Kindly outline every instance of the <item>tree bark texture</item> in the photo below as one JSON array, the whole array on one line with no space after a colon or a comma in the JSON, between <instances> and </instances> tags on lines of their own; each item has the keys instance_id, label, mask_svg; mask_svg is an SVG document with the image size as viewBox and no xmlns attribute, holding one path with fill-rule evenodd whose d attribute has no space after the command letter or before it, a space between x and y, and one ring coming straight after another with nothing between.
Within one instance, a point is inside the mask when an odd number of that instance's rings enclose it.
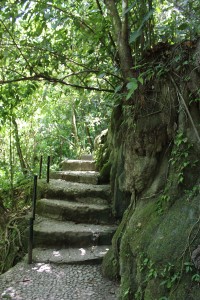
<instances>
[{"instance_id":1,"label":"tree bark texture","mask_svg":"<svg viewBox=\"0 0 200 300\"><path fill-rule=\"evenodd\" d=\"M27 167L23 156L21 147L20 142L19 134L18 130L18 126L15 118L13 116L12 118L12 122L14 127L14 131L16 146L17 152L19 159L21 168L24 175L28 174L27 173Z\"/></svg>"},{"instance_id":2,"label":"tree bark texture","mask_svg":"<svg viewBox=\"0 0 200 300\"><path fill-rule=\"evenodd\" d=\"M128 23L128 15L129 14L125 13L128 7L128 0L122 0L122 17L120 17L116 4L114 0L105 0L105 4L107 8L112 19L113 26L115 38L116 43L118 52L119 53L120 65L122 72L123 77L125 82L127 82L129 78L134 77L133 66L134 66L133 59L130 46L129 44Z\"/></svg>"}]
</instances>

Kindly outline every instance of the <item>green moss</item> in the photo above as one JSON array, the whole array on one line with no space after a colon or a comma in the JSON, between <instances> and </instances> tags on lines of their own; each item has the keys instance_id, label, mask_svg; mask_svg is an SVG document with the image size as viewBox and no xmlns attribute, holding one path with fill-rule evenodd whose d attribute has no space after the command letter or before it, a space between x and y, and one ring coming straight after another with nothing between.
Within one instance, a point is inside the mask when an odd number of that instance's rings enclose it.
<instances>
[{"instance_id":1,"label":"green moss","mask_svg":"<svg viewBox=\"0 0 200 300\"><path fill-rule=\"evenodd\" d=\"M39 199L43 198L43 197L45 194L48 188L48 183L47 185L46 180L42 179L40 180L38 180L37 187L37 199Z\"/></svg>"},{"instance_id":2,"label":"green moss","mask_svg":"<svg viewBox=\"0 0 200 300\"><path fill-rule=\"evenodd\" d=\"M156 200L145 203L145 204L141 203L139 204L131 218L126 230L127 237L132 249L141 249L141 251L145 250L145 249L149 244L152 241L152 237L156 231L160 223L160 221L162 217L157 214L156 211Z\"/></svg>"},{"instance_id":3,"label":"green moss","mask_svg":"<svg viewBox=\"0 0 200 300\"><path fill-rule=\"evenodd\" d=\"M193 293L186 287L191 285L192 274L187 275L184 271L181 275L181 270L183 262L180 259L183 253L187 254L187 242L189 236L196 246L191 246L193 250L199 243L197 236L199 222L197 223L199 212L199 194L195 193L188 203L188 197L182 197L176 200L172 206L167 208L161 216L156 211L157 202L156 198L146 201L141 201L137 206L135 210L131 209L127 210L119 227L113 239L113 246L120 248L119 258L120 264L121 286L121 299L132 299L159 300L166 296L168 300L182 299L184 300L189 299L195 300L199 299L200 293L194 289ZM142 260L141 253L145 253L149 263L145 265L144 256L142 266ZM133 294L137 298L125 298ZM171 265L170 269L165 269ZM193 294L192 298L188 297ZM164 284L160 285L161 281Z\"/></svg>"},{"instance_id":4,"label":"green moss","mask_svg":"<svg viewBox=\"0 0 200 300\"><path fill-rule=\"evenodd\" d=\"M161 284L161 280L159 279L153 279L149 281L145 289L144 298L144 300L159 300L165 297L167 298L166 295L168 295L168 291L167 293L165 289ZM179 299L183 299L181 298L176 298Z\"/></svg>"},{"instance_id":5,"label":"green moss","mask_svg":"<svg viewBox=\"0 0 200 300\"><path fill-rule=\"evenodd\" d=\"M130 250L130 246L128 242L124 236L123 236L121 244L120 255L120 273L124 275L121 278L121 284L120 299L125 300L133 299L133 295L134 295L137 289L136 275L137 271L136 265L136 261L133 255Z\"/></svg>"},{"instance_id":6,"label":"green moss","mask_svg":"<svg viewBox=\"0 0 200 300\"><path fill-rule=\"evenodd\" d=\"M111 163L109 160L108 162L104 164L101 170L100 169L99 183L108 183L110 181L110 177Z\"/></svg>"},{"instance_id":7,"label":"green moss","mask_svg":"<svg viewBox=\"0 0 200 300\"><path fill-rule=\"evenodd\" d=\"M119 263L114 254L113 249L110 249L107 253L103 260L102 267L102 272L104 276L112 280L114 279L118 279L119 277Z\"/></svg>"}]
</instances>

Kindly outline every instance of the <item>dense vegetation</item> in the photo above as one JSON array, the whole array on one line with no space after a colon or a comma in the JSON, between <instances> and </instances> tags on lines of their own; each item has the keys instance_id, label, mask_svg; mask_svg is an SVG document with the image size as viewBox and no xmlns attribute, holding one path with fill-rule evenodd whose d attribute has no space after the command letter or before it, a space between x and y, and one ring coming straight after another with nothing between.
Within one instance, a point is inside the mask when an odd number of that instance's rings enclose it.
<instances>
[{"instance_id":1,"label":"dense vegetation","mask_svg":"<svg viewBox=\"0 0 200 300\"><path fill-rule=\"evenodd\" d=\"M149 102L143 96L143 87L152 80L160 77L173 69L178 74L178 65L182 60L182 54L176 52L172 60L164 59L173 44L183 45L183 48L192 49L200 33L200 26L198 20L200 13L199 0L162 1L144 0L140 1L116 0L60 1L2 0L0 16L0 134L0 212L2 216L13 215L17 209L21 209L28 204L29 190L26 183L38 169L40 155L44 156L51 155L53 168L57 168L63 157L77 157L83 152L92 152L94 137L109 125L111 112L122 105L128 117L128 110L131 114L135 90L141 92L139 108L148 110ZM20 184L26 187L26 193L17 192ZM155 59L164 50L165 55ZM3 216L0 225L6 224ZM185 69L190 61L185 59ZM199 102L199 95L194 101Z\"/></svg>"},{"instance_id":2,"label":"dense vegetation","mask_svg":"<svg viewBox=\"0 0 200 300\"><path fill-rule=\"evenodd\" d=\"M120 102L124 97L123 93L129 90L126 99L130 98L139 83L144 83L151 75L149 71L143 75L140 71L141 59L143 55L147 55L156 44L162 46L166 43L176 43L186 39L191 40L197 37L200 30L196 17L200 10L198 1L175 1L172 5L171 1L65 1L61 5L60 1L1 1L0 41L0 80L1 88L0 103L1 109L0 113L1 187L12 189L13 184L17 183L20 178L35 171L40 155L51 155L56 159L53 163L57 164L64 157L70 157L79 155L81 151L92 151L94 137L107 126L112 106Z\"/></svg>"}]
</instances>

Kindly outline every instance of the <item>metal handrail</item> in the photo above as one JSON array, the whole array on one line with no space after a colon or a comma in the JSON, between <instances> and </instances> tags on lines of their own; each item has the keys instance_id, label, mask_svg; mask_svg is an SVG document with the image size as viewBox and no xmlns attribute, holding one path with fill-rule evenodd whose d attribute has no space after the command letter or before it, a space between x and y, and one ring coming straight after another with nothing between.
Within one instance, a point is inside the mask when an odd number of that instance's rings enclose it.
<instances>
[{"instance_id":1,"label":"metal handrail","mask_svg":"<svg viewBox=\"0 0 200 300\"><path fill-rule=\"evenodd\" d=\"M32 206L32 215L29 220L29 234L28 253L28 264L32 264L32 256L34 236L34 231L33 229L34 225L36 208L37 190L37 180L38 176L36 175L34 175L33 189ZM48 156L47 163L47 183L49 183L50 173L50 156ZM39 179L41 179L42 169L42 165L43 157L41 156L40 160Z\"/></svg>"}]
</instances>

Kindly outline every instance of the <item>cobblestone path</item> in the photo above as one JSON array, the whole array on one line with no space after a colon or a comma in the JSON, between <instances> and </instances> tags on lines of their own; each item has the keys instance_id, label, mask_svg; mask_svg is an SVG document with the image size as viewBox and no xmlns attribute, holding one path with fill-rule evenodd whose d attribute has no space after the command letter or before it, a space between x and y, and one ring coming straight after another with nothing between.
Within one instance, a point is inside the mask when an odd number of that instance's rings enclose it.
<instances>
[{"instance_id":1,"label":"cobblestone path","mask_svg":"<svg viewBox=\"0 0 200 300\"><path fill-rule=\"evenodd\" d=\"M21 262L4 274L0 276L0 299L27 300L103 300L117 300L118 284L102 277L101 272L101 265L60 265L40 263L29 265L25 262Z\"/></svg>"}]
</instances>

